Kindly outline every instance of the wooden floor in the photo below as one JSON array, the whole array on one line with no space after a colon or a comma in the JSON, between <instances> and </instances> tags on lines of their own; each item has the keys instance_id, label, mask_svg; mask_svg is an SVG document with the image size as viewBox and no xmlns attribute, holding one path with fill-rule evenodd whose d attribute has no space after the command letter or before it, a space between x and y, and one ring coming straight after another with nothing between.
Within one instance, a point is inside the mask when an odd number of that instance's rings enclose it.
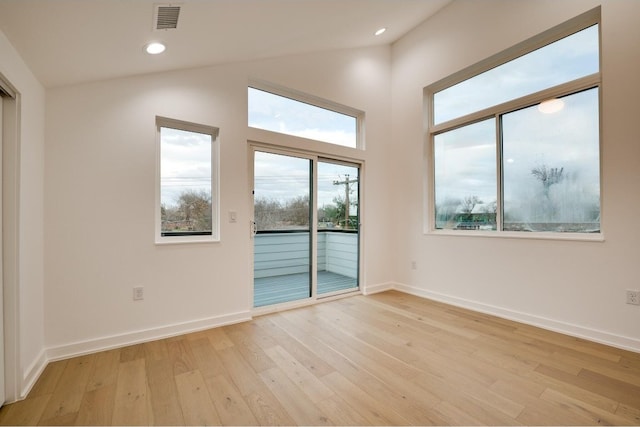
<instances>
[{"instance_id":1,"label":"wooden floor","mask_svg":"<svg viewBox=\"0 0 640 427\"><path fill-rule=\"evenodd\" d=\"M254 307L258 307L308 298L310 295L309 273L299 273L297 274L292 274L254 279ZM358 279L345 276L337 273L326 271L317 271L317 293L321 294L350 289L356 290L358 287Z\"/></svg>"},{"instance_id":2,"label":"wooden floor","mask_svg":"<svg viewBox=\"0 0 640 427\"><path fill-rule=\"evenodd\" d=\"M553 425L640 424L640 354L628 352L394 292L366 296L358 296L261 317L249 322L53 363L49 365L26 400L0 409L0 423L16 425L44 424L109 425L185 425L208 424L243 425L267 424L342 425L522 425Z\"/></svg>"}]
</instances>

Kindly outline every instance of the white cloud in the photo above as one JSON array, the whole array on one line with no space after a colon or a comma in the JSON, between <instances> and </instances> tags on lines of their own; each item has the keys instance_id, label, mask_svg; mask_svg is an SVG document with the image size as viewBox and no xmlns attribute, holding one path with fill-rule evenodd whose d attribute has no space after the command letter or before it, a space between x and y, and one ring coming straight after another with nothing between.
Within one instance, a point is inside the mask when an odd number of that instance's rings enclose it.
<instances>
[{"instance_id":1,"label":"white cloud","mask_svg":"<svg viewBox=\"0 0 640 427\"><path fill-rule=\"evenodd\" d=\"M249 110L248 114L249 126L258 128L345 146L356 147L356 118L277 95L255 89L249 88L248 94L249 98Z\"/></svg>"},{"instance_id":2,"label":"white cloud","mask_svg":"<svg viewBox=\"0 0 640 427\"><path fill-rule=\"evenodd\" d=\"M162 128L161 143L161 203L167 205L175 205L181 193L186 190L202 191L211 192L211 136L209 135L167 128Z\"/></svg>"}]
</instances>

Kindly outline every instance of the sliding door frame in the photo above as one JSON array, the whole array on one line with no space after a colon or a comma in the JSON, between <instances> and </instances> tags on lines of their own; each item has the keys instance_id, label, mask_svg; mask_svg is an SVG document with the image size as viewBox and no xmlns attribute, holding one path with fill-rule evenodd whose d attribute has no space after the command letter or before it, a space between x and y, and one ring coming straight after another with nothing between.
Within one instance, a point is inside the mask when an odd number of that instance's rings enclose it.
<instances>
[{"instance_id":1,"label":"sliding door frame","mask_svg":"<svg viewBox=\"0 0 640 427\"><path fill-rule=\"evenodd\" d=\"M251 215L249 224L250 278L250 289L249 302L253 315L260 315L318 303L362 293L363 283L363 225L364 219L364 182L365 164L360 150L337 146L297 137L256 129L251 129L252 138L248 140L248 148L249 180L250 188L248 201ZM254 190L254 154L258 151L312 160L312 184L310 224L311 258L311 297L299 300L259 307L254 307ZM359 178L358 213L359 217L358 238L358 287L354 289L317 295L317 191L318 179L317 174L319 161L333 162L337 164L351 165L359 169Z\"/></svg>"},{"instance_id":2,"label":"sliding door frame","mask_svg":"<svg viewBox=\"0 0 640 427\"><path fill-rule=\"evenodd\" d=\"M5 402L13 402L21 399L25 386L30 384L33 377L31 371L24 374L20 360L20 346L19 279L19 192L20 187L19 172L20 164L19 160L20 144L19 132L20 126L21 95L0 72L0 87L2 107L1 146L1 179L2 239L2 285L1 290L3 294L2 302L4 325L3 347L4 367L4 401L0 402L0 406Z\"/></svg>"},{"instance_id":3,"label":"sliding door frame","mask_svg":"<svg viewBox=\"0 0 640 427\"><path fill-rule=\"evenodd\" d=\"M357 238L357 271L356 273L357 289L350 289L333 291L321 294L315 294L317 299L324 299L343 294L349 294L361 289L361 271L362 273L361 262L362 257L361 254L362 247L361 243L362 219L361 215L362 211L361 207L362 185L362 171L363 167L362 162L358 162L341 160L329 157L322 155L324 156L317 156L315 163L314 161L316 173L317 173L319 163L331 164L357 168L358 172L358 185L357 189L358 193L357 197L358 207L358 221L356 230ZM319 175L315 175L315 183L319 188ZM316 199L315 210L316 216L319 208ZM316 220L316 229L317 227L317 218Z\"/></svg>"},{"instance_id":4,"label":"sliding door frame","mask_svg":"<svg viewBox=\"0 0 640 427\"><path fill-rule=\"evenodd\" d=\"M251 307L255 310L260 310L270 307L279 307L313 300L317 290L317 270L316 265L317 261L317 243L316 239L317 225L317 212L314 212L313 206L316 204L315 177L317 170L317 163L314 156L303 153L296 153L271 147L267 148L253 145L250 151L251 162L250 166L250 170L252 177L250 183L252 187L251 196L251 202L250 206L252 227L255 227L255 176L254 169L256 152L285 156L309 161L311 165L309 179L309 225L308 229L309 237L309 297L287 302L279 303L267 306L255 307L254 302L255 286L254 267L255 257L254 244L257 233L257 229L253 229L251 235L252 239L251 256L252 261L250 270L252 287L251 298Z\"/></svg>"}]
</instances>

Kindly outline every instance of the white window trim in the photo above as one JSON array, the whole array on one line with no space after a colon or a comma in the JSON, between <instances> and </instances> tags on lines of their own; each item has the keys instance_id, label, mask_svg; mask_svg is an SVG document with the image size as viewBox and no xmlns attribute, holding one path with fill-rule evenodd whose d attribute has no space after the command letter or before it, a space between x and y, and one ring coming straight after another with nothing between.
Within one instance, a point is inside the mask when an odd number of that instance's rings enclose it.
<instances>
[{"instance_id":1,"label":"white window trim","mask_svg":"<svg viewBox=\"0 0 640 427\"><path fill-rule=\"evenodd\" d=\"M250 79L248 87L271 93L272 94L308 104L317 107L352 117L356 118L356 147L345 147L350 149L365 150L365 112L345 105L318 97L299 91L271 83L264 80ZM340 145L327 142L323 143L341 147ZM249 129L257 129L250 126Z\"/></svg>"},{"instance_id":2,"label":"white window trim","mask_svg":"<svg viewBox=\"0 0 640 427\"><path fill-rule=\"evenodd\" d=\"M205 125L158 116L156 116L156 186L155 209L155 244L159 245L172 244L205 243L213 243L220 242L220 210L219 161L220 157L219 152L219 129L212 126ZM161 228L161 130L162 127L175 129L198 133L211 135L211 180L212 230L211 235L206 235L162 236Z\"/></svg>"},{"instance_id":3,"label":"white window trim","mask_svg":"<svg viewBox=\"0 0 640 427\"><path fill-rule=\"evenodd\" d=\"M435 93L482 73L595 24L601 25L601 8L597 7L557 26L447 77L424 88L423 93L423 103L425 137L423 159L423 185L425 189L423 200L423 234L444 236L531 239L603 242L605 238L602 228L603 221L602 150L602 58L601 40L599 57L600 63L599 72L556 86L438 124L434 125L433 102ZM502 220L501 148L499 142L496 151L497 162L496 167L498 188L496 229L492 231L435 229L435 171L434 138L437 134L468 124L491 118L496 118L503 114L536 104L546 99L558 97L595 87L599 88L600 194L600 233L529 232L501 231ZM497 127L496 132L501 132Z\"/></svg>"}]
</instances>

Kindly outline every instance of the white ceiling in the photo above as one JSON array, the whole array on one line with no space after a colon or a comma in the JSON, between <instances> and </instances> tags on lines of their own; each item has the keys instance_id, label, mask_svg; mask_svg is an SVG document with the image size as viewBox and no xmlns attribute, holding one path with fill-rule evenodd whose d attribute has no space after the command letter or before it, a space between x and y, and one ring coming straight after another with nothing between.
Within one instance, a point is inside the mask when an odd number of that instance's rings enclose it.
<instances>
[{"instance_id":1,"label":"white ceiling","mask_svg":"<svg viewBox=\"0 0 640 427\"><path fill-rule=\"evenodd\" d=\"M168 4L160 0L0 0L0 28L45 87L51 87L130 75L336 49L390 44L443 7L452 0L183 0L176 3L182 6L177 30L153 31L153 4ZM143 52L144 45L153 40L163 40L167 45L167 51L162 55L150 56ZM388 27L387 32L377 37L372 34L380 27Z\"/></svg>"}]
</instances>

